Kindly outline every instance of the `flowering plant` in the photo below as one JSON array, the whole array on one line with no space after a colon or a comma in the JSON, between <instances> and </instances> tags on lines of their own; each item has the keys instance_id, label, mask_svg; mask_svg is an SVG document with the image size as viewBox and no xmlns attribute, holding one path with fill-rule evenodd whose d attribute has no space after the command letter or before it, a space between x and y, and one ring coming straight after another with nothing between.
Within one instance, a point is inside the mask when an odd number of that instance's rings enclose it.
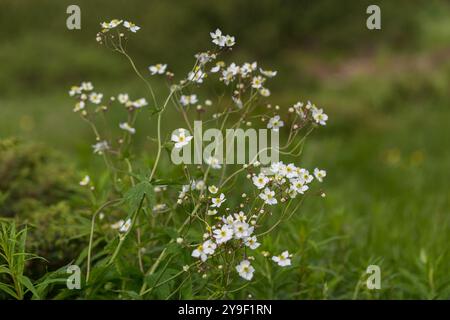
<instances>
[{"instance_id":1,"label":"flowering plant","mask_svg":"<svg viewBox=\"0 0 450 320\"><path fill-rule=\"evenodd\" d=\"M242 287L241 281L247 282L258 278L258 260L264 260L283 268L293 265L294 256L287 250L269 253L261 242L264 237L276 231L276 227L297 212L306 194L326 195L319 187L327 172L316 167L312 172L295 164L278 161L262 164L257 155L239 166L224 161L216 152L206 157L204 162L174 165L164 160L164 151L187 151L194 142L204 144L196 139L192 125L193 118L219 130L261 127L273 133L286 135L284 145L266 148L272 152L297 159L302 152L305 139L315 128L326 125L328 116L311 102L298 102L284 111L277 105L273 107L269 102L271 94L268 85L278 72L259 68L257 62L239 64L227 62L218 59L236 46L235 37L224 34L218 29L210 34L214 48L196 54L193 68L179 81L166 63L154 63L145 74L141 72L126 49L129 36L142 29L130 21L116 20L101 23L102 30L96 35L97 42L124 57L145 85L149 96L136 98L124 93L109 97L94 90L92 83L84 82L71 88L69 94L77 100L73 109L93 130L96 140L92 147L94 153L102 157L109 174L109 184L104 182L100 191L95 187L99 184L86 175L80 182L81 186L91 188L93 203L96 208L92 216L88 249L78 260L86 264L86 297L100 290L115 290L130 298L139 297L151 298L196 297L222 298ZM156 150L150 166L137 161L133 148L134 137L143 134L136 124L137 118L145 112L150 115L150 121L156 125L156 137L151 138ZM124 118L109 130L98 124L108 112L119 107L123 108ZM172 123L164 122L164 116L170 108L176 110L185 127L174 128L170 135L165 129ZM154 77L165 78L169 92L161 101L151 83ZM207 82L214 84L214 96L204 88ZM240 191L233 187L244 180L249 182ZM100 287L95 283L108 278L107 286ZM169 170L180 178L166 177Z\"/></svg>"}]
</instances>

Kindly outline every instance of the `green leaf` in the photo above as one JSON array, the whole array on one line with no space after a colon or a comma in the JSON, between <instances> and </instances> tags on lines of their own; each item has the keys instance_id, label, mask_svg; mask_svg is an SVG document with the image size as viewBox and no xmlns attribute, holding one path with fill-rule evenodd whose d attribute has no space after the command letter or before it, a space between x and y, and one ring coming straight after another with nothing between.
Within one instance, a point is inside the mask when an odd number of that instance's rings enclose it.
<instances>
[{"instance_id":1,"label":"green leaf","mask_svg":"<svg viewBox=\"0 0 450 320\"><path fill-rule=\"evenodd\" d=\"M131 188L127 192L124 197L126 202L130 209L130 215L136 211L139 207L144 198L146 198L148 202L148 206L151 208L154 203L154 188L152 184L148 181L142 181Z\"/></svg>"},{"instance_id":2,"label":"green leaf","mask_svg":"<svg viewBox=\"0 0 450 320\"><path fill-rule=\"evenodd\" d=\"M10 295L16 299L18 299L18 297L17 295L12 288L12 286L2 283L0 283L0 291L4 291L6 293Z\"/></svg>"},{"instance_id":3,"label":"green leaf","mask_svg":"<svg viewBox=\"0 0 450 320\"><path fill-rule=\"evenodd\" d=\"M33 298L41 299L36 289L29 278L25 276L21 275L18 278L21 284L27 288L27 289L33 293Z\"/></svg>"}]
</instances>

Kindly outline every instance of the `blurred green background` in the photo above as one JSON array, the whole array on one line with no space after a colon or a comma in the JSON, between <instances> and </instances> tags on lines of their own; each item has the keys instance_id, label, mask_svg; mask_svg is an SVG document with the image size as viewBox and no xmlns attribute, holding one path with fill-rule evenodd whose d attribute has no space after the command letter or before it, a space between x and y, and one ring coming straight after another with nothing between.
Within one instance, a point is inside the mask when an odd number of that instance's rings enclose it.
<instances>
[{"instance_id":1,"label":"blurred green background","mask_svg":"<svg viewBox=\"0 0 450 320\"><path fill-rule=\"evenodd\" d=\"M306 1L201 1L197 0L134 1L0 0L0 138L19 137L26 141L38 142L62 154L68 164L81 170L93 170L98 164L94 162L90 146L93 139L88 127L72 112L73 102L66 94L70 86L89 79L104 94L123 92L144 96L147 92L124 60L96 43L95 36L99 29L99 22L116 18L130 19L143 28L130 40L129 51L143 72L149 64L166 62L176 74L185 74L193 64L193 54L210 46L209 32L218 27L238 38L233 57L239 63L256 60L265 68L279 70L279 76L271 81L272 101L284 110L299 100L310 100L323 107L330 117L328 126L314 133L307 143L301 163L307 166L318 166L328 169L325 200L308 199L299 215L271 239L275 248L279 242L298 249L302 254L293 282L288 273L280 272L274 281L260 286L259 298L450 298L450 192L449 183L450 161L450 3L446 1L334 1L328 0ZM371 291L361 285L366 279L365 270L369 264L379 264L382 271L382 290ZM369 31L366 27L366 8L370 3L381 6L382 30ZM66 9L69 4L78 4L81 8L82 30L69 31L66 27Z\"/></svg>"}]
</instances>

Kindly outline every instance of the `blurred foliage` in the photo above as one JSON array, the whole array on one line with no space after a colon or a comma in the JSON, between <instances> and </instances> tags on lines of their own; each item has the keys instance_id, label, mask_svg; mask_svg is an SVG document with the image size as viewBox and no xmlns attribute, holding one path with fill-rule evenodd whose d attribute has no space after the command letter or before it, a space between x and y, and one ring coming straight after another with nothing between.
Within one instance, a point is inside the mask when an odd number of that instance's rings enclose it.
<instances>
[{"instance_id":1,"label":"blurred foliage","mask_svg":"<svg viewBox=\"0 0 450 320\"><path fill-rule=\"evenodd\" d=\"M87 194L78 187L78 181L74 169L63 156L50 149L39 144L27 143L13 139L2 139L0 143L0 217L13 218L20 224L26 224L30 225L28 246L30 251L46 258L49 262L49 267L53 268L69 262L84 242L82 230L84 220L79 208L85 206ZM45 265L41 260L34 260L31 268L33 273L40 273Z\"/></svg>"}]
</instances>

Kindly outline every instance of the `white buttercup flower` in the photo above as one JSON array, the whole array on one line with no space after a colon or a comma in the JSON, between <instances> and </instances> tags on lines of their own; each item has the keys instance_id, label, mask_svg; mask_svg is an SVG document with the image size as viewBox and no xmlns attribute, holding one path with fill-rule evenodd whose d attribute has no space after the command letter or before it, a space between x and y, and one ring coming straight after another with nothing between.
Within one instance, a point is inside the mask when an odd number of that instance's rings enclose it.
<instances>
[{"instance_id":1,"label":"white buttercup flower","mask_svg":"<svg viewBox=\"0 0 450 320\"><path fill-rule=\"evenodd\" d=\"M122 122L124 123L120 123L119 126L121 129L127 131L131 134L135 134L136 133L136 129L130 126L127 122Z\"/></svg>"},{"instance_id":2,"label":"white buttercup flower","mask_svg":"<svg viewBox=\"0 0 450 320\"><path fill-rule=\"evenodd\" d=\"M87 174L79 183L81 186L85 186L89 184L90 182L90 178Z\"/></svg>"},{"instance_id":3,"label":"white buttercup flower","mask_svg":"<svg viewBox=\"0 0 450 320\"><path fill-rule=\"evenodd\" d=\"M277 200L275 197L275 192L270 190L269 188L265 188L264 192L259 195L260 198L267 204L272 205L277 204Z\"/></svg>"},{"instance_id":4,"label":"white buttercup flower","mask_svg":"<svg viewBox=\"0 0 450 320\"><path fill-rule=\"evenodd\" d=\"M175 142L175 148L181 148L189 143L193 138L193 136L190 136L188 130L181 128L179 129L178 130L178 134L172 134L171 140L174 142Z\"/></svg>"},{"instance_id":5,"label":"white buttercup flower","mask_svg":"<svg viewBox=\"0 0 450 320\"><path fill-rule=\"evenodd\" d=\"M96 154L100 154L101 156L104 152L105 151L109 149L109 146L107 141L102 141L97 143L93 145L92 144L93 152Z\"/></svg>"},{"instance_id":6,"label":"white buttercup flower","mask_svg":"<svg viewBox=\"0 0 450 320\"><path fill-rule=\"evenodd\" d=\"M236 239L240 239L250 237L253 232L254 228L249 226L250 225L244 222L243 222L238 221L233 223L233 227L234 235Z\"/></svg>"},{"instance_id":7,"label":"white buttercup flower","mask_svg":"<svg viewBox=\"0 0 450 320\"><path fill-rule=\"evenodd\" d=\"M218 158L214 157L209 157L206 159L206 163L211 166L212 169L220 169L222 167Z\"/></svg>"},{"instance_id":8,"label":"white buttercup flower","mask_svg":"<svg viewBox=\"0 0 450 320\"><path fill-rule=\"evenodd\" d=\"M272 259L275 262L280 266L282 266L282 267L291 265L290 255L289 255L288 251L284 251L284 252L277 256L273 256Z\"/></svg>"},{"instance_id":9,"label":"white buttercup flower","mask_svg":"<svg viewBox=\"0 0 450 320\"><path fill-rule=\"evenodd\" d=\"M284 126L284 122L281 120L279 115L277 115L275 116L269 120L268 125L267 123L267 128L270 129L271 129L277 132L279 129L279 128Z\"/></svg>"},{"instance_id":10,"label":"white buttercup flower","mask_svg":"<svg viewBox=\"0 0 450 320\"><path fill-rule=\"evenodd\" d=\"M193 94L191 95L182 95L180 99L180 101L181 105L186 106L196 104L198 101L197 95Z\"/></svg>"},{"instance_id":11,"label":"white buttercup flower","mask_svg":"<svg viewBox=\"0 0 450 320\"><path fill-rule=\"evenodd\" d=\"M164 74L166 70L167 66L167 64L162 64L158 63L158 64L150 66L149 65L149 70L152 75L159 74Z\"/></svg>"},{"instance_id":12,"label":"white buttercup flower","mask_svg":"<svg viewBox=\"0 0 450 320\"><path fill-rule=\"evenodd\" d=\"M219 212L215 209L211 209L213 210L209 209L207 212L207 215L211 216L213 215L215 215Z\"/></svg>"},{"instance_id":13,"label":"white buttercup flower","mask_svg":"<svg viewBox=\"0 0 450 320\"><path fill-rule=\"evenodd\" d=\"M259 174L258 176L253 176L252 180L253 180L254 185L259 189L261 189L265 187L268 182L269 184L270 179L263 174Z\"/></svg>"},{"instance_id":14,"label":"white buttercup flower","mask_svg":"<svg viewBox=\"0 0 450 320\"><path fill-rule=\"evenodd\" d=\"M257 89L261 88L265 80L266 79L260 76L257 76L252 79L252 87L256 89Z\"/></svg>"},{"instance_id":15,"label":"white buttercup flower","mask_svg":"<svg viewBox=\"0 0 450 320\"><path fill-rule=\"evenodd\" d=\"M223 202L225 202L226 198L225 200L225 196L222 192L218 198L212 198L212 203L211 207L219 207L221 206Z\"/></svg>"},{"instance_id":16,"label":"white buttercup flower","mask_svg":"<svg viewBox=\"0 0 450 320\"><path fill-rule=\"evenodd\" d=\"M127 21L124 21L123 26L131 31L131 32L136 33L140 28L140 27L131 22Z\"/></svg>"},{"instance_id":17,"label":"white buttercup flower","mask_svg":"<svg viewBox=\"0 0 450 320\"><path fill-rule=\"evenodd\" d=\"M291 181L291 189L297 192L298 193L302 194L310 188L306 185L304 183L303 179L296 179Z\"/></svg>"},{"instance_id":18,"label":"white buttercup flower","mask_svg":"<svg viewBox=\"0 0 450 320\"><path fill-rule=\"evenodd\" d=\"M217 244L225 243L231 239L233 235L233 231L229 226L225 225L218 229L214 230L214 236L216 240Z\"/></svg>"},{"instance_id":19,"label":"white buttercup flower","mask_svg":"<svg viewBox=\"0 0 450 320\"><path fill-rule=\"evenodd\" d=\"M99 93L92 92L89 96L89 100L93 103L96 104L100 104L102 100L103 94Z\"/></svg>"},{"instance_id":20,"label":"white buttercup flower","mask_svg":"<svg viewBox=\"0 0 450 320\"><path fill-rule=\"evenodd\" d=\"M321 170L317 168L315 168L314 171L314 175L319 182L322 182L324 177L326 177L326 172L325 170Z\"/></svg>"},{"instance_id":21,"label":"white buttercup flower","mask_svg":"<svg viewBox=\"0 0 450 320\"><path fill-rule=\"evenodd\" d=\"M260 246L260 244L261 243L257 242L257 237L255 236L251 236L253 237L249 237L245 238L244 243L246 246L253 250L254 250Z\"/></svg>"},{"instance_id":22,"label":"white buttercup flower","mask_svg":"<svg viewBox=\"0 0 450 320\"><path fill-rule=\"evenodd\" d=\"M111 228L115 229L119 229L119 232L126 233L129 229L131 225L131 219L129 219L125 221L124 220L120 220L115 223L116 224L111 225Z\"/></svg>"},{"instance_id":23,"label":"white buttercup flower","mask_svg":"<svg viewBox=\"0 0 450 320\"><path fill-rule=\"evenodd\" d=\"M259 92L263 97L267 97L270 96L271 93L269 89L265 88L261 88L260 87Z\"/></svg>"},{"instance_id":24,"label":"white buttercup flower","mask_svg":"<svg viewBox=\"0 0 450 320\"><path fill-rule=\"evenodd\" d=\"M260 68L260 73L267 77L271 78L272 77L276 76L277 75L277 71L268 70L264 70Z\"/></svg>"},{"instance_id":25,"label":"white buttercup flower","mask_svg":"<svg viewBox=\"0 0 450 320\"><path fill-rule=\"evenodd\" d=\"M209 192L213 194L216 194L218 192L218 188L214 185L212 185L208 187Z\"/></svg>"},{"instance_id":26,"label":"white buttercup flower","mask_svg":"<svg viewBox=\"0 0 450 320\"><path fill-rule=\"evenodd\" d=\"M206 77L206 73L205 73L198 67L197 66L196 70L189 72L188 76L188 80L189 80L196 83L203 83L203 79Z\"/></svg>"},{"instance_id":27,"label":"white buttercup flower","mask_svg":"<svg viewBox=\"0 0 450 320\"><path fill-rule=\"evenodd\" d=\"M317 123L324 126L326 125L326 121L328 120L328 114L327 116L324 112L323 114L323 109L318 109L314 107L312 109L312 114L313 118L316 122Z\"/></svg>"},{"instance_id":28,"label":"white buttercup flower","mask_svg":"<svg viewBox=\"0 0 450 320\"><path fill-rule=\"evenodd\" d=\"M117 98L118 98L119 103L124 104L128 102L129 100L129 95L125 93L121 94L119 94Z\"/></svg>"},{"instance_id":29,"label":"white buttercup flower","mask_svg":"<svg viewBox=\"0 0 450 320\"><path fill-rule=\"evenodd\" d=\"M251 265L249 261L247 260L242 260L239 265L236 266L236 269L240 276L245 279L247 280L251 280L253 278L253 274L255 270Z\"/></svg>"}]
</instances>

